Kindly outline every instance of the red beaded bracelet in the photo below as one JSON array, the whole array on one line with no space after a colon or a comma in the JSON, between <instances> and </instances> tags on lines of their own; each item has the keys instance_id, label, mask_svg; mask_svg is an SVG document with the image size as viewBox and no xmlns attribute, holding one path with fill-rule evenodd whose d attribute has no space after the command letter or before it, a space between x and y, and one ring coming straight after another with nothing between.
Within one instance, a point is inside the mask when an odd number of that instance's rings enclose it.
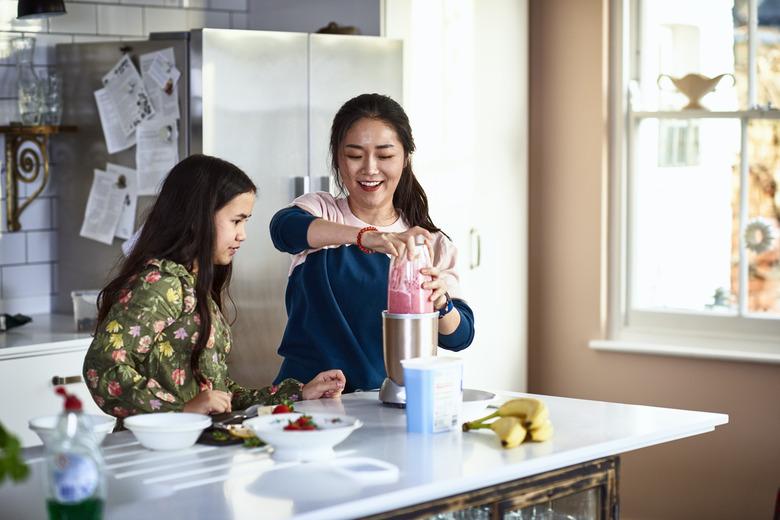
<instances>
[{"instance_id":1,"label":"red beaded bracelet","mask_svg":"<svg viewBox=\"0 0 780 520\"><path fill-rule=\"evenodd\" d=\"M378 231L376 227L371 226L367 226L359 230L357 235L356 244L360 250L364 253L369 254L375 253L376 252L362 245L361 240L363 233L370 231Z\"/></svg>"}]
</instances>

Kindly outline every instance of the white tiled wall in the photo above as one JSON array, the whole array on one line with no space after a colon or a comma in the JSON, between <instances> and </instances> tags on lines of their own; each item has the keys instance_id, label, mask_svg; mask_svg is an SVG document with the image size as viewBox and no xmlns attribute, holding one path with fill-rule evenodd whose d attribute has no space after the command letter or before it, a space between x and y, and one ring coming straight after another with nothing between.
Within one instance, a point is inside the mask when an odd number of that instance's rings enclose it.
<instances>
[{"instance_id":1,"label":"white tiled wall","mask_svg":"<svg viewBox=\"0 0 780 520\"><path fill-rule=\"evenodd\" d=\"M67 15L32 21L16 21L17 0L0 0L0 126L19 119L16 98L16 72L9 42L14 37L28 35L36 37L35 66L42 68L54 66L54 50L57 43L103 41L144 38L151 32L187 30L204 27L247 29L248 0L112 0L66 1ZM55 282L57 265L56 236L56 191L48 188L21 216L22 231L14 233L3 232L0 238L0 312L44 313L50 310L51 295L57 290ZM6 229L5 165L3 163L2 190L0 201L2 231ZM20 189L22 199L36 187L23 185ZM56 163L51 168L52 176L56 176ZM4 143L0 136L0 151Z\"/></svg>"}]
</instances>

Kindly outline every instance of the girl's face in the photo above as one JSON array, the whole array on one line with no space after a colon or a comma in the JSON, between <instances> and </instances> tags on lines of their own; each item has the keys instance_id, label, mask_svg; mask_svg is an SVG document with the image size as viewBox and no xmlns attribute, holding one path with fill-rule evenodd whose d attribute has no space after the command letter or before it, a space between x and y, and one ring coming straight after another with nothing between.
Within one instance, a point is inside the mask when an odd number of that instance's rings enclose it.
<instances>
[{"instance_id":1,"label":"girl's face","mask_svg":"<svg viewBox=\"0 0 780 520\"><path fill-rule=\"evenodd\" d=\"M406 158L403 146L392 126L379 119L363 118L353 124L347 132L340 146L338 162L341 179L351 198L365 208L379 208L392 207L392 198L400 179Z\"/></svg>"},{"instance_id":2,"label":"girl's face","mask_svg":"<svg viewBox=\"0 0 780 520\"><path fill-rule=\"evenodd\" d=\"M213 255L213 261L215 265L227 265L231 263L235 254L246 237L246 221L251 215L256 196L251 191L236 196L224 206L216 212L214 217L216 234Z\"/></svg>"}]
</instances>

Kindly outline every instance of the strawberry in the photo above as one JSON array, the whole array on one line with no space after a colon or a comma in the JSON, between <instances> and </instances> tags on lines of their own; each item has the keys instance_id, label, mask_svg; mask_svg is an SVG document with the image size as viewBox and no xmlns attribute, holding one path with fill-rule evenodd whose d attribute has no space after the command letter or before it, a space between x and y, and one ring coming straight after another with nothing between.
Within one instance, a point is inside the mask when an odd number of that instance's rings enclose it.
<instances>
[{"instance_id":1,"label":"strawberry","mask_svg":"<svg viewBox=\"0 0 780 520\"><path fill-rule=\"evenodd\" d=\"M293 412L293 405L281 404L279 405L278 405L272 410L272 414L289 413Z\"/></svg>"},{"instance_id":2,"label":"strawberry","mask_svg":"<svg viewBox=\"0 0 780 520\"><path fill-rule=\"evenodd\" d=\"M283 428L284 430L289 431L310 431L319 429L313 421L311 416L303 415L294 421L288 421L288 425Z\"/></svg>"}]
</instances>

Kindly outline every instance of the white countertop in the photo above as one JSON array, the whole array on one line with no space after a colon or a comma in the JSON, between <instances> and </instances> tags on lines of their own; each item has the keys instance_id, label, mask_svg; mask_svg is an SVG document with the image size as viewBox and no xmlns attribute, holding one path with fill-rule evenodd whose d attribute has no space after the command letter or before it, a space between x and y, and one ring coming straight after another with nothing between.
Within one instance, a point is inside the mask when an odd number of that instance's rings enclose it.
<instances>
[{"instance_id":1,"label":"white countertop","mask_svg":"<svg viewBox=\"0 0 780 520\"><path fill-rule=\"evenodd\" d=\"M197 446L180 452L149 452L138 445L129 431L108 436L104 448L110 475L107 519L134 519L152 516L169 520L201 518L241 519L248 518L351 518L382 512L536 474L603 457L712 431L716 426L728 423L728 415L544 396L538 396L547 403L556 432L552 439L544 443L527 443L511 450L502 449L492 431L454 432L429 435L406 433L404 410L381 406L374 391L347 395L341 399L297 403L297 410L338 412L359 417L365 424L336 448L337 457L371 457L394 464L401 470L397 482L378 485L363 485L334 471L327 463L281 463L273 461L264 448ZM0 487L0 502L9 518L46 518L40 473L43 467L40 447L25 451L34 472L26 483L11 487L7 483Z\"/></svg>"},{"instance_id":2,"label":"white countertop","mask_svg":"<svg viewBox=\"0 0 780 520\"><path fill-rule=\"evenodd\" d=\"M86 349L91 341L91 334L83 332L76 332L73 315L63 314L37 314L31 315L32 321L21 326L15 327L4 332L0 332L0 360L76 350Z\"/></svg>"}]
</instances>

